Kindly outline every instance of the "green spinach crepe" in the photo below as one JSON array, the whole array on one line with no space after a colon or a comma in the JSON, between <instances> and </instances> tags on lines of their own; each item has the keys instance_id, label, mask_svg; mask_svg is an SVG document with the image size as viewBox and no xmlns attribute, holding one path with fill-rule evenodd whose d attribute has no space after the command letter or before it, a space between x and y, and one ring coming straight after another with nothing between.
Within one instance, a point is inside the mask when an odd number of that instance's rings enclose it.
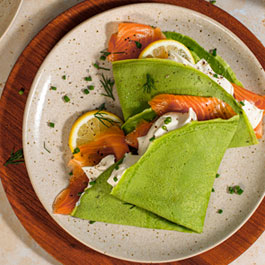
<instances>
[{"instance_id":1,"label":"green spinach crepe","mask_svg":"<svg viewBox=\"0 0 265 265\"><path fill-rule=\"evenodd\" d=\"M194 121L176 130L170 132L154 140L141 158L132 166L127 169L116 186L112 189L111 194L121 200L132 204L152 212L170 221L185 227L199 233L203 231L204 220L212 188L219 165L227 148L229 145L238 125L239 120L239 116L237 115L228 120L217 119L206 121Z\"/></svg>"},{"instance_id":2,"label":"green spinach crepe","mask_svg":"<svg viewBox=\"0 0 265 265\"><path fill-rule=\"evenodd\" d=\"M217 119L203 122L193 122L179 129L173 131L153 141L147 151L135 165L127 169L121 180L113 190L107 181L115 165L108 169L96 180L96 184L85 191L71 216L96 221L157 229L174 230L184 232L202 232L204 220L211 191L217 170L225 151L233 136L238 125L239 116L237 115L228 120Z\"/></svg>"},{"instance_id":3,"label":"green spinach crepe","mask_svg":"<svg viewBox=\"0 0 265 265\"><path fill-rule=\"evenodd\" d=\"M230 147L236 147L257 144L258 142L252 127L245 113L239 103L218 84L206 75L190 66L184 66L183 64L168 60L162 59L134 59L119 61L113 63L113 73L119 98L125 121L131 117L141 112L149 107L148 101L158 94L173 94L197 96L210 97L215 97L229 104L232 108L240 117L237 130L229 146ZM153 88L147 92L145 86L148 78L152 78Z\"/></svg>"}]
</instances>

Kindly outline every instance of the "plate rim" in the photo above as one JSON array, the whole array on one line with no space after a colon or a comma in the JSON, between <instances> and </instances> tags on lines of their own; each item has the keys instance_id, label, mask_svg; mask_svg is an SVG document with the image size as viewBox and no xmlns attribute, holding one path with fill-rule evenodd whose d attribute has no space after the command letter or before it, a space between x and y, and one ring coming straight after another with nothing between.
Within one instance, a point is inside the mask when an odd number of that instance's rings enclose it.
<instances>
[{"instance_id":1,"label":"plate rim","mask_svg":"<svg viewBox=\"0 0 265 265\"><path fill-rule=\"evenodd\" d=\"M11 28L15 21L16 17L17 17L20 10L22 6L24 0L20 0L20 1L15 12L13 17L6 28L3 32L1 36L0 34L0 41L5 37L9 30Z\"/></svg>"},{"instance_id":2,"label":"plate rim","mask_svg":"<svg viewBox=\"0 0 265 265\"><path fill-rule=\"evenodd\" d=\"M9 78L10 78L11 75L12 75L13 71L14 71L15 67L13 69L10 74ZM5 87L5 92L6 92L8 85L7 83ZM77 6L81 6L82 3L77 5ZM1 100L1 107L3 103L2 103L3 101ZM64 12L63 14L66 13L67 11ZM74 7L71 8L71 9L75 7L76 7L75 5ZM24 52L22 54L24 54L25 51L25 49ZM234 33L235 35L238 35ZM170 2L172 2L171 0ZM176 3L177 1L175 1ZM157 2L157 1L154 1ZM196 1L199 2L199 1ZM52 23L53 21L51 22ZM44 28L45 29L46 27ZM38 36L39 34L37 35ZM29 46L26 49L28 48ZM257 56L254 56L257 57ZM17 63L18 63L18 60ZM197 11L197 12L199 12ZM223 11L223 12L225 12ZM220 22L218 21L220 23ZM50 23L48 25L50 24ZM9 81L9 79L8 80ZM161 1L160 2L161 2ZM165 2L165 1L164 1ZM216 8L216 7L215 7ZM229 15L230 16L230 15ZM55 20L56 20L56 19ZM215 19L214 20L215 20ZM221 24L222 24L222 23ZM232 32L233 32L233 31ZM34 39L33 39L34 40ZM243 42L244 42L244 41ZM248 45L247 45L248 46ZM252 51L253 52L253 51ZM255 54L255 53L254 53ZM260 62L261 63L261 62ZM7 82L8 83L8 82ZM6 93L5 93L6 94ZM4 186L5 186L5 185ZM6 188L6 187L5 187Z\"/></svg>"}]
</instances>

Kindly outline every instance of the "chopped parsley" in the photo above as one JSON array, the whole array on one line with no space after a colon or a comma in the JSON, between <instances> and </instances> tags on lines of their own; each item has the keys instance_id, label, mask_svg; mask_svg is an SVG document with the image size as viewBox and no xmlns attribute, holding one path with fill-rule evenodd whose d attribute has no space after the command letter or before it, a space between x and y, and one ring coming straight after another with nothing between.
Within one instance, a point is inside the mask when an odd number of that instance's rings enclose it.
<instances>
[{"instance_id":1,"label":"chopped parsley","mask_svg":"<svg viewBox=\"0 0 265 265\"><path fill-rule=\"evenodd\" d=\"M70 172L69 173L70 176L74 174L73 173L72 171Z\"/></svg>"},{"instance_id":2,"label":"chopped parsley","mask_svg":"<svg viewBox=\"0 0 265 265\"><path fill-rule=\"evenodd\" d=\"M48 126L52 128L56 127L54 126L56 125L52 122L48 122Z\"/></svg>"},{"instance_id":3,"label":"chopped parsley","mask_svg":"<svg viewBox=\"0 0 265 265\"><path fill-rule=\"evenodd\" d=\"M217 54L217 49L215 48L211 50L210 49L210 53L214 56L218 55Z\"/></svg>"},{"instance_id":4,"label":"chopped parsley","mask_svg":"<svg viewBox=\"0 0 265 265\"><path fill-rule=\"evenodd\" d=\"M24 163L24 160L23 149L19 149L18 151L14 152L14 150L12 150L10 156L6 162L5 161L4 166L6 166L10 164L17 164Z\"/></svg>"},{"instance_id":5,"label":"chopped parsley","mask_svg":"<svg viewBox=\"0 0 265 265\"><path fill-rule=\"evenodd\" d=\"M223 212L222 208L221 210L220 208L217 212L218 214L222 214Z\"/></svg>"},{"instance_id":6,"label":"chopped parsley","mask_svg":"<svg viewBox=\"0 0 265 265\"><path fill-rule=\"evenodd\" d=\"M215 73L213 76L213 77L218 78L218 75Z\"/></svg>"},{"instance_id":7,"label":"chopped parsley","mask_svg":"<svg viewBox=\"0 0 265 265\"><path fill-rule=\"evenodd\" d=\"M172 120L172 118L171 117L167 117L164 121L165 124L169 124Z\"/></svg>"},{"instance_id":8,"label":"chopped parsley","mask_svg":"<svg viewBox=\"0 0 265 265\"><path fill-rule=\"evenodd\" d=\"M136 46L139 50L140 49L142 48L142 44L138 41L135 41Z\"/></svg>"},{"instance_id":9,"label":"chopped parsley","mask_svg":"<svg viewBox=\"0 0 265 265\"><path fill-rule=\"evenodd\" d=\"M150 74L146 74L146 82L143 86L145 94L146 93L151 93L152 88L153 89L157 89L155 87L154 80L151 76Z\"/></svg>"},{"instance_id":10,"label":"chopped parsley","mask_svg":"<svg viewBox=\"0 0 265 265\"><path fill-rule=\"evenodd\" d=\"M89 85L91 86L88 86L89 91L90 90L94 90L95 87L93 85Z\"/></svg>"},{"instance_id":11,"label":"chopped parsley","mask_svg":"<svg viewBox=\"0 0 265 265\"><path fill-rule=\"evenodd\" d=\"M118 178L116 176L113 178L114 182L117 182L118 180Z\"/></svg>"},{"instance_id":12,"label":"chopped parsley","mask_svg":"<svg viewBox=\"0 0 265 265\"><path fill-rule=\"evenodd\" d=\"M25 88L22 88L18 91L19 95L23 95L25 90L23 89Z\"/></svg>"},{"instance_id":13,"label":"chopped parsley","mask_svg":"<svg viewBox=\"0 0 265 265\"><path fill-rule=\"evenodd\" d=\"M57 87L53 86L51 86L50 89L53 90L57 90Z\"/></svg>"},{"instance_id":14,"label":"chopped parsley","mask_svg":"<svg viewBox=\"0 0 265 265\"><path fill-rule=\"evenodd\" d=\"M70 99L66 94L63 98L65 102L70 102Z\"/></svg>"},{"instance_id":15,"label":"chopped parsley","mask_svg":"<svg viewBox=\"0 0 265 265\"><path fill-rule=\"evenodd\" d=\"M80 196L81 196L83 192L78 192L77 195Z\"/></svg>"},{"instance_id":16,"label":"chopped parsley","mask_svg":"<svg viewBox=\"0 0 265 265\"><path fill-rule=\"evenodd\" d=\"M84 95L85 94L89 94L90 92L87 88L83 90Z\"/></svg>"},{"instance_id":17,"label":"chopped parsley","mask_svg":"<svg viewBox=\"0 0 265 265\"><path fill-rule=\"evenodd\" d=\"M63 75L62 78L64 80L66 80L66 75Z\"/></svg>"},{"instance_id":18,"label":"chopped parsley","mask_svg":"<svg viewBox=\"0 0 265 265\"><path fill-rule=\"evenodd\" d=\"M164 124L162 127L163 130L167 131L167 128Z\"/></svg>"},{"instance_id":19,"label":"chopped parsley","mask_svg":"<svg viewBox=\"0 0 265 265\"><path fill-rule=\"evenodd\" d=\"M73 152L73 154L76 154L80 152L80 148L78 147L76 147Z\"/></svg>"},{"instance_id":20,"label":"chopped parsley","mask_svg":"<svg viewBox=\"0 0 265 265\"><path fill-rule=\"evenodd\" d=\"M89 221L89 224L94 224L95 222L96 221L91 221L93 220Z\"/></svg>"},{"instance_id":21,"label":"chopped parsley","mask_svg":"<svg viewBox=\"0 0 265 265\"><path fill-rule=\"evenodd\" d=\"M151 143L154 139L155 141L155 136L151 137L149 140Z\"/></svg>"},{"instance_id":22,"label":"chopped parsley","mask_svg":"<svg viewBox=\"0 0 265 265\"><path fill-rule=\"evenodd\" d=\"M108 68L103 67L99 66L99 64L98 63L94 63L93 66L99 70L102 69L103 70L110 71L110 69Z\"/></svg>"},{"instance_id":23,"label":"chopped parsley","mask_svg":"<svg viewBox=\"0 0 265 265\"><path fill-rule=\"evenodd\" d=\"M96 181L92 181L88 183L91 185L92 186L96 184Z\"/></svg>"},{"instance_id":24,"label":"chopped parsley","mask_svg":"<svg viewBox=\"0 0 265 265\"><path fill-rule=\"evenodd\" d=\"M115 170L118 170L119 169L119 165L118 164L115 166Z\"/></svg>"},{"instance_id":25,"label":"chopped parsley","mask_svg":"<svg viewBox=\"0 0 265 265\"><path fill-rule=\"evenodd\" d=\"M92 81L92 77L90 76L88 76L83 78L85 79L83 80L88 81Z\"/></svg>"},{"instance_id":26,"label":"chopped parsley","mask_svg":"<svg viewBox=\"0 0 265 265\"><path fill-rule=\"evenodd\" d=\"M238 185L234 186L229 186L228 189L228 193L231 194L235 194L233 193L240 195L244 192L243 188L242 190L241 187Z\"/></svg>"},{"instance_id":27,"label":"chopped parsley","mask_svg":"<svg viewBox=\"0 0 265 265\"><path fill-rule=\"evenodd\" d=\"M216 178L219 178L220 176L221 175L217 173L216 176Z\"/></svg>"},{"instance_id":28,"label":"chopped parsley","mask_svg":"<svg viewBox=\"0 0 265 265\"><path fill-rule=\"evenodd\" d=\"M243 106L245 106L245 103L242 101L238 102Z\"/></svg>"},{"instance_id":29,"label":"chopped parsley","mask_svg":"<svg viewBox=\"0 0 265 265\"><path fill-rule=\"evenodd\" d=\"M216 4L216 0L210 0L209 2L212 4Z\"/></svg>"},{"instance_id":30,"label":"chopped parsley","mask_svg":"<svg viewBox=\"0 0 265 265\"><path fill-rule=\"evenodd\" d=\"M212 192L215 192L215 190L216 189L212 188Z\"/></svg>"}]
</instances>

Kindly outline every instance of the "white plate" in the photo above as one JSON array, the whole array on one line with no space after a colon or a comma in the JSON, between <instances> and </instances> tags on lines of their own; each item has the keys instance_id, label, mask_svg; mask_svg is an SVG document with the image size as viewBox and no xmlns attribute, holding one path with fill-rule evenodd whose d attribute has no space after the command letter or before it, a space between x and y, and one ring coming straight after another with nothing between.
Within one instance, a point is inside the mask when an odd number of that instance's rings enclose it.
<instances>
[{"instance_id":1,"label":"white plate","mask_svg":"<svg viewBox=\"0 0 265 265\"><path fill-rule=\"evenodd\" d=\"M17 15L20 8L22 4L23 0L0 0L0 41L5 34L11 26Z\"/></svg>"},{"instance_id":2,"label":"white plate","mask_svg":"<svg viewBox=\"0 0 265 265\"><path fill-rule=\"evenodd\" d=\"M265 188L264 175L265 158L264 153L264 137L258 145L250 147L231 149L227 151L219 170L220 176L215 182L207 213L203 234L188 234L171 231L156 230L108 224L97 222L91 225L88 221L76 219L69 216L57 215L52 214L52 205L55 197L68 183L68 170L66 165L71 155L67 144L70 128L77 117L83 112L94 109L105 101L108 110L121 114L117 98L114 103L106 97L100 95L103 91L99 81L98 70L91 65L99 58L100 51L104 49L111 34L117 30L117 24L122 21L133 21L158 26L164 30L174 30L190 36L196 40L207 49L216 48L218 52L231 66L245 86L256 92L262 93L262 86L265 82L265 77L261 66L247 47L234 34L212 19L193 11L175 6L162 4L138 4L113 9L98 15L86 21L75 28L64 37L53 49L43 63L36 76L29 95L24 116L23 139L24 154L29 175L34 188L43 205L56 222L60 224L66 231L89 247L105 254L123 259L141 262L162 262L183 259L205 251L220 243L241 227L247 220L262 200ZM243 187L244 192L241 196L228 194L225 189L229 186L238 184ZM89 83L95 85L95 90L86 96L82 91ZM66 93L71 99L70 103L64 103L62 98ZM55 128L48 128L47 121L55 122ZM83 77L92 75L92 82L86 82ZM49 90L51 85L56 86L57 91ZM223 214L218 214L216 209L223 209ZM49 154L44 148L44 141L50 152ZM61 78L65 73L67 80Z\"/></svg>"}]
</instances>

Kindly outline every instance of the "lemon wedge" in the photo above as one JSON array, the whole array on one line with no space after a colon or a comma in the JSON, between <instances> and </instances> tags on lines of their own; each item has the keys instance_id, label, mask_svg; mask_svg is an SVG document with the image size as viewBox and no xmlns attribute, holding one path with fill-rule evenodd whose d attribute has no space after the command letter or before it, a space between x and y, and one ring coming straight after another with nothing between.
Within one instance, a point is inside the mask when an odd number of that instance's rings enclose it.
<instances>
[{"instance_id":1,"label":"lemon wedge","mask_svg":"<svg viewBox=\"0 0 265 265\"><path fill-rule=\"evenodd\" d=\"M193 57L190 51L186 46L179 42L174 40L166 39L162 39L164 40L159 40L151 43L140 53L139 58L139 59L148 58L159 58L166 59L171 55L177 54L177 55L182 57L188 61L193 64L195 64L194 58Z\"/></svg>"},{"instance_id":2,"label":"lemon wedge","mask_svg":"<svg viewBox=\"0 0 265 265\"><path fill-rule=\"evenodd\" d=\"M86 144L94 140L96 136L97 136L109 128L113 126L121 126L123 122L119 117L114 114L104 110L93 110L95 111L90 111L84 114L77 119L73 125L70 132L69 139L69 146L72 152L73 152L76 147Z\"/></svg>"}]
</instances>

